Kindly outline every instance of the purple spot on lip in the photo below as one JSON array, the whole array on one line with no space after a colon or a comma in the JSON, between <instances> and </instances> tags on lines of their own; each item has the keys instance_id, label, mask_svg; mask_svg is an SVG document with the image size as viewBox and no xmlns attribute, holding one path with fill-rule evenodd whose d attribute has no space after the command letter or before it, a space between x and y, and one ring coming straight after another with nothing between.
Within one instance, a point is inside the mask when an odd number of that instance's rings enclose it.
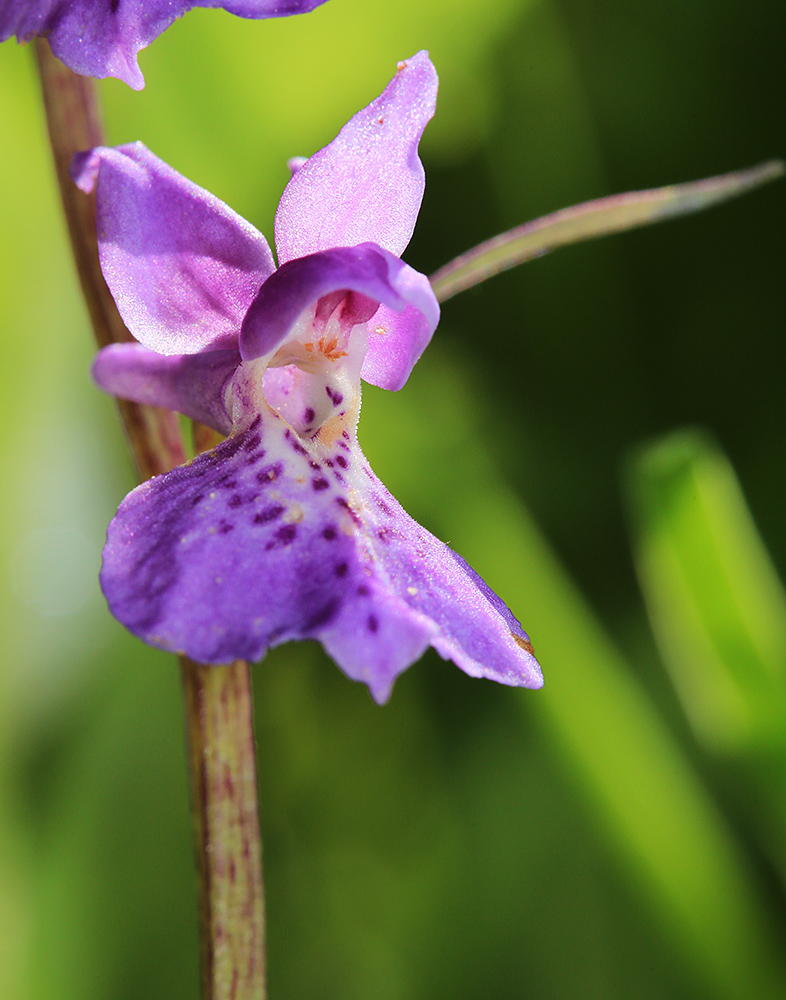
<instances>
[{"instance_id":1,"label":"purple spot on lip","mask_svg":"<svg viewBox=\"0 0 786 1000\"><path fill-rule=\"evenodd\" d=\"M247 461L247 465L251 466L255 464L263 458L265 454L265 450L260 450L251 456Z\"/></svg>"},{"instance_id":2,"label":"purple spot on lip","mask_svg":"<svg viewBox=\"0 0 786 1000\"><path fill-rule=\"evenodd\" d=\"M219 459L226 460L234 456L238 450L242 448L245 442L244 434L238 434L230 437L217 446L216 452Z\"/></svg>"},{"instance_id":3,"label":"purple spot on lip","mask_svg":"<svg viewBox=\"0 0 786 1000\"><path fill-rule=\"evenodd\" d=\"M243 503L243 499L241 495L235 494L229 499L228 506L233 509L240 507Z\"/></svg>"},{"instance_id":4,"label":"purple spot on lip","mask_svg":"<svg viewBox=\"0 0 786 1000\"><path fill-rule=\"evenodd\" d=\"M371 590L364 584L357 587L357 594L360 596L368 596Z\"/></svg>"},{"instance_id":5,"label":"purple spot on lip","mask_svg":"<svg viewBox=\"0 0 786 1000\"><path fill-rule=\"evenodd\" d=\"M258 472L256 476L257 481L265 485L273 481L280 476L283 470L283 466L280 462L266 467Z\"/></svg>"},{"instance_id":6,"label":"purple spot on lip","mask_svg":"<svg viewBox=\"0 0 786 1000\"><path fill-rule=\"evenodd\" d=\"M304 420L305 424L310 425L314 421L315 417L315 412L313 408L307 407L304 412Z\"/></svg>"},{"instance_id":7,"label":"purple spot on lip","mask_svg":"<svg viewBox=\"0 0 786 1000\"><path fill-rule=\"evenodd\" d=\"M316 479L312 480L312 486L315 491L321 491L325 489L329 488L329 484L327 480L321 477Z\"/></svg>"},{"instance_id":8,"label":"purple spot on lip","mask_svg":"<svg viewBox=\"0 0 786 1000\"><path fill-rule=\"evenodd\" d=\"M347 511L353 521L356 525L360 525L362 523L359 516L350 506L347 500L342 497L337 497L336 502Z\"/></svg>"},{"instance_id":9,"label":"purple spot on lip","mask_svg":"<svg viewBox=\"0 0 786 1000\"><path fill-rule=\"evenodd\" d=\"M225 520L221 520L219 527L219 534L226 534L234 530L234 525Z\"/></svg>"},{"instance_id":10,"label":"purple spot on lip","mask_svg":"<svg viewBox=\"0 0 786 1000\"><path fill-rule=\"evenodd\" d=\"M349 568L347 562L343 562L337 565L334 572L337 577L342 578L346 576Z\"/></svg>"},{"instance_id":11,"label":"purple spot on lip","mask_svg":"<svg viewBox=\"0 0 786 1000\"><path fill-rule=\"evenodd\" d=\"M324 529L322 533L323 537L327 540L334 540L337 536L337 532L335 528L331 526L329 526Z\"/></svg>"},{"instance_id":12,"label":"purple spot on lip","mask_svg":"<svg viewBox=\"0 0 786 1000\"><path fill-rule=\"evenodd\" d=\"M196 506L204 497L204 493L199 493L192 498L191 503L192 506Z\"/></svg>"},{"instance_id":13,"label":"purple spot on lip","mask_svg":"<svg viewBox=\"0 0 786 1000\"><path fill-rule=\"evenodd\" d=\"M251 437L244 443L243 448L246 451L253 451L261 442L261 433L256 433Z\"/></svg>"},{"instance_id":14,"label":"purple spot on lip","mask_svg":"<svg viewBox=\"0 0 786 1000\"><path fill-rule=\"evenodd\" d=\"M279 544L284 545L291 543L297 535L297 526L294 524L286 524L277 530L275 537Z\"/></svg>"},{"instance_id":15,"label":"purple spot on lip","mask_svg":"<svg viewBox=\"0 0 786 1000\"><path fill-rule=\"evenodd\" d=\"M380 497L376 497L375 499L378 506L387 516L392 516L392 511L388 504Z\"/></svg>"},{"instance_id":16,"label":"purple spot on lip","mask_svg":"<svg viewBox=\"0 0 786 1000\"><path fill-rule=\"evenodd\" d=\"M339 392L334 390L329 386L325 386L326 392L334 406L339 406L343 401L343 394Z\"/></svg>"},{"instance_id":17,"label":"purple spot on lip","mask_svg":"<svg viewBox=\"0 0 786 1000\"><path fill-rule=\"evenodd\" d=\"M367 622L367 626L370 632L375 633L378 631L379 625L378 619L372 614L368 616Z\"/></svg>"},{"instance_id":18,"label":"purple spot on lip","mask_svg":"<svg viewBox=\"0 0 786 1000\"><path fill-rule=\"evenodd\" d=\"M348 462L346 458L342 455L337 455L335 460L338 465L342 468L346 469L348 466Z\"/></svg>"},{"instance_id":19,"label":"purple spot on lip","mask_svg":"<svg viewBox=\"0 0 786 1000\"><path fill-rule=\"evenodd\" d=\"M253 523L258 524L266 524L276 519L282 515L285 509L283 505L276 504L256 514L253 519Z\"/></svg>"},{"instance_id":20,"label":"purple spot on lip","mask_svg":"<svg viewBox=\"0 0 786 1000\"><path fill-rule=\"evenodd\" d=\"M305 624L305 632L307 633L318 627L325 625L335 618L340 608L340 603L337 597L333 597L328 603L311 615Z\"/></svg>"}]
</instances>

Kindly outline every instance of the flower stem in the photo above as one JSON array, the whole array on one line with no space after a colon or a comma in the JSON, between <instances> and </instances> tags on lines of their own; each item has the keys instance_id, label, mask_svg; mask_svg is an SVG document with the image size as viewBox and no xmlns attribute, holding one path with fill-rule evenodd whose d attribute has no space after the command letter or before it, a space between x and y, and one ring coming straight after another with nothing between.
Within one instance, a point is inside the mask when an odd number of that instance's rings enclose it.
<instances>
[{"instance_id":1,"label":"flower stem","mask_svg":"<svg viewBox=\"0 0 786 1000\"><path fill-rule=\"evenodd\" d=\"M203 998L211 1000L265 1000L264 939L264 917L259 823L257 805L257 778L250 668L244 661L218 667L199 665L181 656L181 665L189 740L194 828L200 886L200 921L202 941L209 944L202 951Z\"/></svg>"},{"instance_id":2,"label":"flower stem","mask_svg":"<svg viewBox=\"0 0 786 1000\"><path fill-rule=\"evenodd\" d=\"M203 1000L265 1000L263 891L250 673L248 663L238 662L226 667L207 667L181 657L198 873ZM102 275L97 247L95 197L80 192L69 176L73 153L103 144L103 131L94 81L73 73L54 57L46 41L37 38L34 43L56 172L78 274L98 345L132 339L123 323ZM176 414L118 399L118 407L141 480L168 471L185 461ZM196 430L198 450L206 444Z\"/></svg>"}]
</instances>

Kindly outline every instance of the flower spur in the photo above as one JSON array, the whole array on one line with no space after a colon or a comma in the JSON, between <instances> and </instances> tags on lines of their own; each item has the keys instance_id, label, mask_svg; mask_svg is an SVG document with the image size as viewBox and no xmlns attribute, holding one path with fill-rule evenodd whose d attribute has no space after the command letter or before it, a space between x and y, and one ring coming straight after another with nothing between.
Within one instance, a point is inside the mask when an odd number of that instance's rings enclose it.
<instances>
[{"instance_id":1,"label":"flower spur","mask_svg":"<svg viewBox=\"0 0 786 1000\"><path fill-rule=\"evenodd\" d=\"M416 145L435 107L437 78L426 52L403 63L384 92L293 174L276 213L277 270L264 237L212 195L186 180L139 144L84 153L74 163L74 177L86 192L96 187L101 265L122 316L138 342L107 347L98 353L93 372L99 386L116 395L176 410L229 436L212 451L139 487L125 498L109 528L100 582L115 617L146 642L208 663L261 658L267 649L288 640L317 639L349 677L365 682L378 703L387 700L396 677L431 645L469 674L513 685L540 687L543 681L529 641L516 618L464 560L411 519L371 471L357 441L361 378L386 389L401 389L436 327L440 311L427 278L398 259L411 237L425 185Z\"/></svg>"}]
</instances>

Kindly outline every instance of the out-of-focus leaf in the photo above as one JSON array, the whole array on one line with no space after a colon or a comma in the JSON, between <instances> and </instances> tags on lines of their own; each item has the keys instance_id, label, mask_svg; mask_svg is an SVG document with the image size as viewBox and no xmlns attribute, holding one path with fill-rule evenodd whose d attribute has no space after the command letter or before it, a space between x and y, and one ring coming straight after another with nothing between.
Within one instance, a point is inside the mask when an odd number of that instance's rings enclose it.
<instances>
[{"instance_id":1,"label":"out-of-focus leaf","mask_svg":"<svg viewBox=\"0 0 786 1000\"><path fill-rule=\"evenodd\" d=\"M431 276L431 283L438 300L443 302L460 292L470 288L501 272L570 244L639 227L708 208L717 203L737 196L784 174L784 164L779 161L770 161L751 168L694 182L673 185L651 190L630 192L599 199L560 210L500 234L464 253L441 268Z\"/></svg>"},{"instance_id":2,"label":"out-of-focus leaf","mask_svg":"<svg viewBox=\"0 0 786 1000\"><path fill-rule=\"evenodd\" d=\"M653 626L679 697L699 739L714 751L736 752L771 746L786 750L786 594L759 536L734 473L727 459L705 435L682 431L643 451L631 465L629 494L635 532L637 565Z\"/></svg>"},{"instance_id":3,"label":"out-of-focus leaf","mask_svg":"<svg viewBox=\"0 0 786 1000\"><path fill-rule=\"evenodd\" d=\"M494 469L479 431L481 422L467 386L454 370L431 354L414 375L406 391L395 398L379 394L365 410L363 431L370 437L385 427L385 456L372 457L379 472L412 513L452 543L474 565L522 619L545 671L545 691L518 694L548 731L571 770L577 775L610 841L669 937L699 981L710 985L714 996L728 998L781 997L784 970L768 934L766 908L737 842L686 757L518 501Z\"/></svg>"},{"instance_id":4,"label":"out-of-focus leaf","mask_svg":"<svg viewBox=\"0 0 786 1000\"><path fill-rule=\"evenodd\" d=\"M737 796L740 806L785 876L786 811L786 594L759 536L732 467L717 446L703 433L679 432L646 449L632 462L629 477L629 495L634 527L637 566L652 625L679 698L700 742L712 753L739 767L731 777L744 780L745 790Z\"/></svg>"}]
</instances>

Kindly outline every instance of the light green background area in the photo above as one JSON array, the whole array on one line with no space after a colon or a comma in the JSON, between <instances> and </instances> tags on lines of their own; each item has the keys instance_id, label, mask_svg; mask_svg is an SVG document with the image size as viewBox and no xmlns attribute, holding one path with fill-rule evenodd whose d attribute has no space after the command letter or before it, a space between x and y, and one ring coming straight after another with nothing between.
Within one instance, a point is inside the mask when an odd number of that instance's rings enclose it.
<instances>
[{"instance_id":1,"label":"light green background area","mask_svg":"<svg viewBox=\"0 0 786 1000\"><path fill-rule=\"evenodd\" d=\"M469 559L511 606L532 636L547 678L543 692L520 692L469 679L433 654L403 676L382 710L310 644L277 649L255 672L273 998L393 1000L408 998L778 998L786 994L783 948L786 823L784 788L784 614L777 574L786 568L783 370L783 191L774 186L713 214L560 253L448 303L433 343L401 394L366 391L360 440L378 473L410 512ZM196 922L178 674L173 660L132 640L106 613L96 581L105 527L133 479L111 402L89 384L90 334L68 253L48 156L31 52L10 42L0 47L0 264L2 467L0 530L0 995L11 1000L191 1000L197 993ZM140 56L148 87L136 94L115 80L101 85L111 142L142 140L174 167L220 196L269 235L289 156L313 153L383 87L400 59L428 47L441 78L438 111L422 142L428 193L407 262L428 272L493 232L581 199L722 172L786 152L779 78L784 13L758 0L742 15L730 2L667 4L531 0L332 0L307 17L248 23L219 11L193 10ZM648 461L648 440L687 423L707 426L731 458L765 539L763 548L730 468L710 438L669 439ZM719 702L745 715L744 741L737 716L706 710Z\"/></svg>"}]
</instances>

